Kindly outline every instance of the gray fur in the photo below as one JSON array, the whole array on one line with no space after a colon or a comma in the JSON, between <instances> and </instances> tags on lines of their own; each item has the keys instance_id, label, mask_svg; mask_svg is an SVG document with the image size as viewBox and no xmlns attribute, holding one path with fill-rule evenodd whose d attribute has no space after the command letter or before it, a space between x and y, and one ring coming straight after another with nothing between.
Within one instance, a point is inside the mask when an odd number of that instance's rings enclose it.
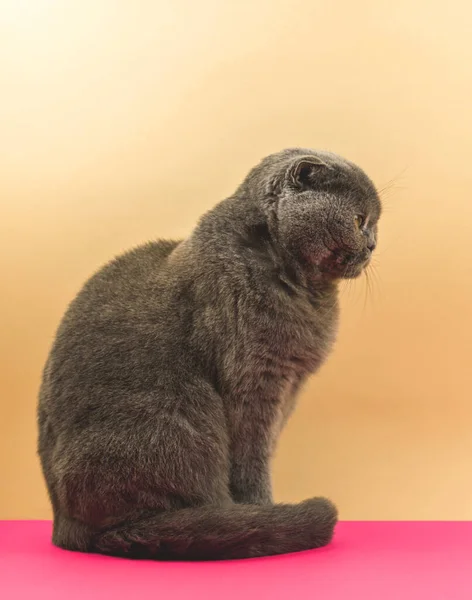
<instances>
[{"instance_id":1,"label":"gray fur","mask_svg":"<svg viewBox=\"0 0 472 600\"><path fill-rule=\"evenodd\" d=\"M306 378L320 367L334 343L338 316L337 287L340 278L359 276L374 247L381 203L371 182L359 168L334 154L292 148L268 157L252 170L235 194L204 215L190 237L182 242L160 241L134 249L110 262L87 282L63 318L44 371L39 404L39 453L54 512L54 544L67 549L137 557L200 559L241 558L303 550L327 544L333 535L337 511L330 501L317 497L298 504L273 504L269 468L277 439L295 404L295 396Z\"/></svg>"}]
</instances>

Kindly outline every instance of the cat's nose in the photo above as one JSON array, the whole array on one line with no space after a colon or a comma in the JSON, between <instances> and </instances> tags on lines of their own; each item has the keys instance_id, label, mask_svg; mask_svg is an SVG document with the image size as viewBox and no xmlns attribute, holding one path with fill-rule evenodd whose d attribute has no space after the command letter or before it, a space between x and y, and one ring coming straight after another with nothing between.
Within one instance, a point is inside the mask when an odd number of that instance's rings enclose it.
<instances>
[{"instance_id":1,"label":"cat's nose","mask_svg":"<svg viewBox=\"0 0 472 600\"><path fill-rule=\"evenodd\" d=\"M375 250L376 246L377 245L375 240L369 240L367 244L367 247L370 252L372 252Z\"/></svg>"},{"instance_id":2,"label":"cat's nose","mask_svg":"<svg viewBox=\"0 0 472 600\"><path fill-rule=\"evenodd\" d=\"M371 229L364 229L364 231L363 231L366 241L366 248L372 253L375 249L377 244L376 239L375 231Z\"/></svg>"}]
</instances>

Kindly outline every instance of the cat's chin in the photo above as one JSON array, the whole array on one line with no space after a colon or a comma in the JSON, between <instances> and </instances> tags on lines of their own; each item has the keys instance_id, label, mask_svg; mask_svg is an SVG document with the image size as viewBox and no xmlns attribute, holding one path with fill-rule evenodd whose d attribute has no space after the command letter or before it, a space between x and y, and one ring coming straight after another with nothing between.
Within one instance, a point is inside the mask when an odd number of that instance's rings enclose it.
<instances>
[{"instance_id":1,"label":"cat's chin","mask_svg":"<svg viewBox=\"0 0 472 600\"><path fill-rule=\"evenodd\" d=\"M365 267L361 267L351 268L351 267L341 272L336 270L337 271L324 271L322 274L324 279L330 280L336 283L345 280L352 280L360 277L364 271Z\"/></svg>"},{"instance_id":2,"label":"cat's chin","mask_svg":"<svg viewBox=\"0 0 472 600\"><path fill-rule=\"evenodd\" d=\"M364 253L360 256L347 255L346 253L333 252L319 264L319 268L322 274L329 278L337 280L346 279L354 279L359 277L370 263L370 255L366 257Z\"/></svg>"},{"instance_id":3,"label":"cat's chin","mask_svg":"<svg viewBox=\"0 0 472 600\"><path fill-rule=\"evenodd\" d=\"M360 277L368 265L368 262L360 265L351 266L346 269L344 273L339 277L342 279L354 279Z\"/></svg>"}]
</instances>

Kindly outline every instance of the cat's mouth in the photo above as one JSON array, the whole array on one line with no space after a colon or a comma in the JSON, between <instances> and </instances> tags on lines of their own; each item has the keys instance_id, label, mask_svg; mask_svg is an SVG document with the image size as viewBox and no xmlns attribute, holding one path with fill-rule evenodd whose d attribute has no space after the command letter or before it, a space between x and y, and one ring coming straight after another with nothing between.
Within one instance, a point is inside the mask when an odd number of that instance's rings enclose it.
<instances>
[{"instance_id":1,"label":"cat's mouth","mask_svg":"<svg viewBox=\"0 0 472 600\"><path fill-rule=\"evenodd\" d=\"M367 249L360 252L355 252L338 248L331 251L322 261L319 266L322 272L335 278L343 278L350 279L358 277L369 264L371 257L371 252Z\"/></svg>"}]
</instances>

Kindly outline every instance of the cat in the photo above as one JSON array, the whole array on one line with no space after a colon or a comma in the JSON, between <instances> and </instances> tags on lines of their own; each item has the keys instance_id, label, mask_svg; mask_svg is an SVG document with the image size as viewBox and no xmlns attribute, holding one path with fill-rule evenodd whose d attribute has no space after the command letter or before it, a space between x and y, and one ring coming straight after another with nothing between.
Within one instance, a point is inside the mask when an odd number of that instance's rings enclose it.
<instances>
[{"instance_id":1,"label":"cat","mask_svg":"<svg viewBox=\"0 0 472 600\"><path fill-rule=\"evenodd\" d=\"M381 206L374 184L358 166L332 153L296 148L270 155L251 171L236 192L202 217L192 234L183 241L158 241L138 247L111 261L88 281L68 309L60 325L44 370L38 405L39 454L53 510L53 543L64 549L138 558L207 560L245 558L293 552L324 546L331 541L337 520L337 508L326 498L312 498L297 504L274 504L271 490L270 463L281 430L294 409L297 393L307 377L320 367L334 344L338 318L337 288L342 279L360 276L375 249Z\"/></svg>"}]
</instances>

